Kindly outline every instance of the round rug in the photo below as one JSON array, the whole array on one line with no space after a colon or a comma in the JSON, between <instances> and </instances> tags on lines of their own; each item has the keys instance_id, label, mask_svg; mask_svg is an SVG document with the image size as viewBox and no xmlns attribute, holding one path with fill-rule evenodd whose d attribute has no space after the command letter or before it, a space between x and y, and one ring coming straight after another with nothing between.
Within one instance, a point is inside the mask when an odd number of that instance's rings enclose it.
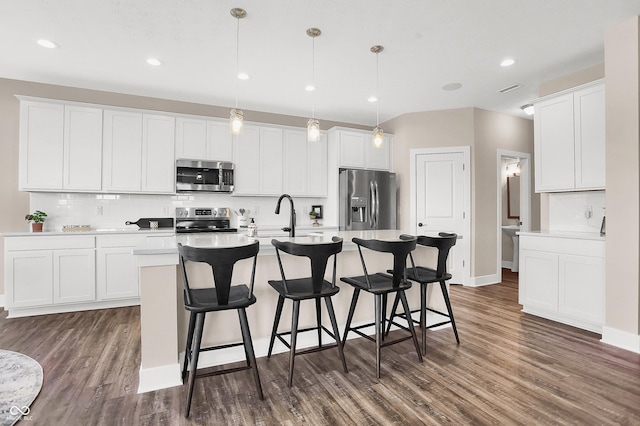
<instances>
[{"instance_id":1,"label":"round rug","mask_svg":"<svg viewBox=\"0 0 640 426\"><path fill-rule=\"evenodd\" d=\"M30 405L39 393L43 382L43 372L42 368L38 362L27 356L16 352L0 350L0 426L9 426L14 424L23 416L30 416Z\"/></svg>"}]
</instances>

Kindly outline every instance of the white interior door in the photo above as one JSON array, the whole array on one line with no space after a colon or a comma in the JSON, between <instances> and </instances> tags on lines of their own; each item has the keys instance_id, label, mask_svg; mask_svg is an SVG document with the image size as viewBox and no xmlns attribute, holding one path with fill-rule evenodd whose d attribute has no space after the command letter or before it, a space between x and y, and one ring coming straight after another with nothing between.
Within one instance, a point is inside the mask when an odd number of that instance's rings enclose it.
<instances>
[{"instance_id":1,"label":"white interior door","mask_svg":"<svg viewBox=\"0 0 640 426\"><path fill-rule=\"evenodd\" d=\"M417 235L434 234L441 232L455 232L458 236L458 240L449 255L449 270L453 276L452 283L468 284L469 271L469 244L467 206L468 191L466 182L468 178L467 169L467 160L464 152L436 152L434 153L418 153L415 157L415 215L412 227Z\"/></svg>"}]
</instances>

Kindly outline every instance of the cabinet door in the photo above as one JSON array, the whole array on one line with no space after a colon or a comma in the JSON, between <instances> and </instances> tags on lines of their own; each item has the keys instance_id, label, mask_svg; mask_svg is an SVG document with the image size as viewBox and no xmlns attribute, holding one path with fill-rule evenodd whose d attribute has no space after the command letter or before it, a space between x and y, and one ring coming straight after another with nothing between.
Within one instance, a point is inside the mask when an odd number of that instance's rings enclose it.
<instances>
[{"instance_id":1,"label":"cabinet door","mask_svg":"<svg viewBox=\"0 0 640 426\"><path fill-rule=\"evenodd\" d=\"M106 300L124 298L139 297L138 278L138 269L134 262L134 257L131 253L132 247L109 247L97 249L97 294L98 300Z\"/></svg>"},{"instance_id":2,"label":"cabinet door","mask_svg":"<svg viewBox=\"0 0 640 426\"><path fill-rule=\"evenodd\" d=\"M96 285L95 280L95 251L92 249L73 249L69 250L53 250L53 303L66 303L87 301L91 301L95 300Z\"/></svg>"},{"instance_id":3,"label":"cabinet door","mask_svg":"<svg viewBox=\"0 0 640 426\"><path fill-rule=\"evenodd\" d=\"M328 147L326 134L322 134L319 142L308 142L307 157L307 185L306 196L326 197L328 189Z\"/></svg>"},{"instance_id":4,"label":"cabinet door","mask_svg":"<svg viewBox=\"0 0 640 426\"><path fill-rule=\"evenodd\" d=\"M176 120L176 136L175 145L176 149L175 153L177 158L182 159L187 159L202 160L206 158L207 136L207 120L178 117Z\"/></svg>"},{"instance_id":5,"label":"cabinet door","mask_svg":"<svg viewBox=\"0 0 640 426\"><path fill-rule=\"evenodd\" d=\"M50 305L53 301L53 259L51 250L31 250L29 251L5 252L5 287L7 295L7 308L18 308L45 305Z\"/></svg>"},{"instance_id":6,"label":"cabinet door","mask_svg":"<svg viewBox=\"0 0 640 426\"><path fill-rule=\"evenodd\" d=\"M605 288L605 263L604 258L562 254L559 258L559 312L572 316L582 321L588 321L598 325L604 324Z\"/></svg>"},{"instance_id":7,"label":"cabinet door","mask_svg":"<svg viewBox=\"0 0 640 426\"><path fill-rule=\"evenodd\" d=\"M54 190L63 188L63 141L64 109L63 105L25 101L20 102L19 161L19 190L37 189Z\"/></svg>"},{"instance_id":8,"label":"cabinet door","mask_svg":"<svg viewBox=\"0 0 640 426\"><path fill-rule=\"evenodd\" d=\"M282 194L283 170L283 129L263 127L260 130L260 195L278 195Z\"/></svg>"},{"instance_id":9,"label":"cabinet door","mask_svg":"<svg viewBox=\"0 0 640 426\"><path fill-rule=\"evenodd\" d=\"M104 119L103 160L103 191L113 191L136 192L141 190L142 139L142 114L115 110L104 110Z\"/></svg>"},{"instance_id":10,"label":"cabinet door","mask_svg":"<svg viewBox=\"0 0 640 426\"><path fill-rule=\"evenodd\" d=\"M175 118L168 116L144 114L143 119L142 154L142 180L141 188L142 192L159 193L175 193Z\"/></svg>"},{"instance_id":11,"label":"cabinet door","mask_svg":"<svg viewBox=\"0 0 640 426\"><path fill-rule=\"evenodd\" d=\"M259 195L260 191L260 132L258 127L245 125L242 134L234 137L234 155L235 171L234 178L235 182L234 189L234 194L241 195Z\"/></svg>"},{"instance_id":12,"label":"cabinet door","mask_svg":"<svg viewBox=\"0 0 640 426\"><path fill-rule=\"evenodd\" d=\"M233 139L229 129L229 122L223 122L207 121L207 150L206 157L208 160L221 161L233 161Z\"/></svg>"},{"instance_id":13,"label":"cabinet door","mask_svg":"<svg viewBox=\"0 0 640 426\"><path fill-rule=\"evenodd\" d=\"M520 250L519 266L520 270L519 274L520 278L519 287L519 303L527 307L552 311L557 311L558 305L558 254L532 250Z\"/></svg>"},{"instance_id":14,"label":"cabinet door","mask_svg":"<svg viewBox=\"0 0 640 426\"><path fill-rule=\"evenodd\" d=\"M365 137L364 133L339 130L340 152L339 167L352 167L361 168L365 167L364 152Z\"/></svg>"},{"instance_id":15,"label":"cabinet door","mask_svg":"<svg viewBox=\"0 0 640 426\"><path fill-rule=\"evenodd\" d=\"M366 137L364 138L365 154L365 167L368 169L374 169L387 171L391 169L391 157L390 153L392 152L391 148L392 138L388 135L384 135L384 143L379 147L375 147L372 141L372 136Z\"/></svg>"},{"instance_id":16,"label":"cabinet door","mask_svg":"<svg viewBox=\"0 0 640 426\"><path fill-rule=\"evenodd\" d=\"M83 191L99 191L102 186L102 135L103 131L102 124L103 114L102 109L66 105L65 109L64 130L64 189Z\"/></svg>"},{"instance_id":17,"label":"cabinet door","mask_svg":"<svg viewBox=\"0 0 640 426\"><path fill-rule=\"evenodd\" d=\"M535 192L561 190L569 190L575 188L574 175L574 128L573 95L571 93L541 102L535 105L534 132L535 178Z\"/></svg>"},{"instance_id":18,"label":"cabinet door","mask_svg":"<svg viewBox=\"0 0 640 426\"><path fill-rule=\"evenodd\" d=\"M309 163L313 164L313 161L308 161L308 148L311 149L313 144L320 144L320 142L307 142L307 137L306 132L295 130L285 130L284 135L284 151L283 192L288 194L298 196L307 196L308 170ZM316 161L321 160L318 157Z\"/></svg>"},{"instance_id":19,"label":"cabinet door","mask_svg":"<svg viewBox=\"0 0 640 426\"><path fill-rule=\"evenodd\" d=\"M580 90L574 93L575 144L575 183L576 189L605 189L605 105L604 84Z\"/></svg>"}]
</instances>

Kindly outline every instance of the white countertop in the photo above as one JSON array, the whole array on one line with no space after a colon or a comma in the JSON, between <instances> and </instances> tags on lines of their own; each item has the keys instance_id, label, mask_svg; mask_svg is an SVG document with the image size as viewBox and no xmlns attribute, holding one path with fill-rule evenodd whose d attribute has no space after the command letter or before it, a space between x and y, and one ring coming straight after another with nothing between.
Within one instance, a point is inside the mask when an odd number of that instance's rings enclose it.
<instances>
[{"instance_id":1,"label":"white countertop","mask_svg":"<svg viewBox=\"0 0 640 426\"><path fill-rule=\"evenodd\" d=\"M281 241L289 241L301 244L320 244L332 242L332 237L337 236L343 238L343 248L348 249L356 249L351 240L355 237L365 239L396 240L399 235L408 232L400 230L371 230L367 231L326 231L310 232L305 236L299 236L291 238L287 236L258 236L258 238L250 238L243 234L227 233L204 233L182 234L175 236L150 236L131 252L135 255L152 255L177 254L177 243L203 248L210 247L229 247L247 245L258 239L262 253L266 252L273 253L273 246L270 241L275 238Z\"/></svg>"},{"instance_id":2,"label":"white countertop","mask_svg":"<svg viewBox=\"0 0 640 426\"><path fill-rule=\"evenodd\" d=\"M582 232L560 231L521 231L516 233L517 235L522 236L546 237L553 238L583 239L584 240L598 240L605 241L606 237L599 234L599 232Z\"/></svg>"},{"instance_id":3,"label":"white countertop","mask_svg":"<svg viewBox=\"0 0 640 426\"><path fill-rule=\"evenodd\" d=\"M71 231L65 232L60 229L52 230L45 230L41 232L31 232L27 231L21 232L8 232L0 234L3 237L35 237L52 236L97 235L120 234L129 234L152 233L161 233L170 235L174 235L174 228L142 229L135 227L130 228L103 228L93 229L89 231Z\"/></svg>"}]
</instances>

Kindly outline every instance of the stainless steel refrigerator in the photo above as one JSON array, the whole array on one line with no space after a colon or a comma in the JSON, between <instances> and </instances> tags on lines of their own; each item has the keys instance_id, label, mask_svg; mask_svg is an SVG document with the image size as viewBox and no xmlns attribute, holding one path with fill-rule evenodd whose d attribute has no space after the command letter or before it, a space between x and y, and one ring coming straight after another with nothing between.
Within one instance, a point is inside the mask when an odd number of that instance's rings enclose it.
<instances>
[{"instance_id":1,"label":"stainless steel refrigerator","mask_svg":"<svg viewBox=\"0 0 640 426\"><path fill-rule=\"evenodd\" d=\"M341 169L339 175L339 212L340 216L339 220L340 230L396 229L396 174L391 172L345 169Z\"/></svg>"}]
</instances>

